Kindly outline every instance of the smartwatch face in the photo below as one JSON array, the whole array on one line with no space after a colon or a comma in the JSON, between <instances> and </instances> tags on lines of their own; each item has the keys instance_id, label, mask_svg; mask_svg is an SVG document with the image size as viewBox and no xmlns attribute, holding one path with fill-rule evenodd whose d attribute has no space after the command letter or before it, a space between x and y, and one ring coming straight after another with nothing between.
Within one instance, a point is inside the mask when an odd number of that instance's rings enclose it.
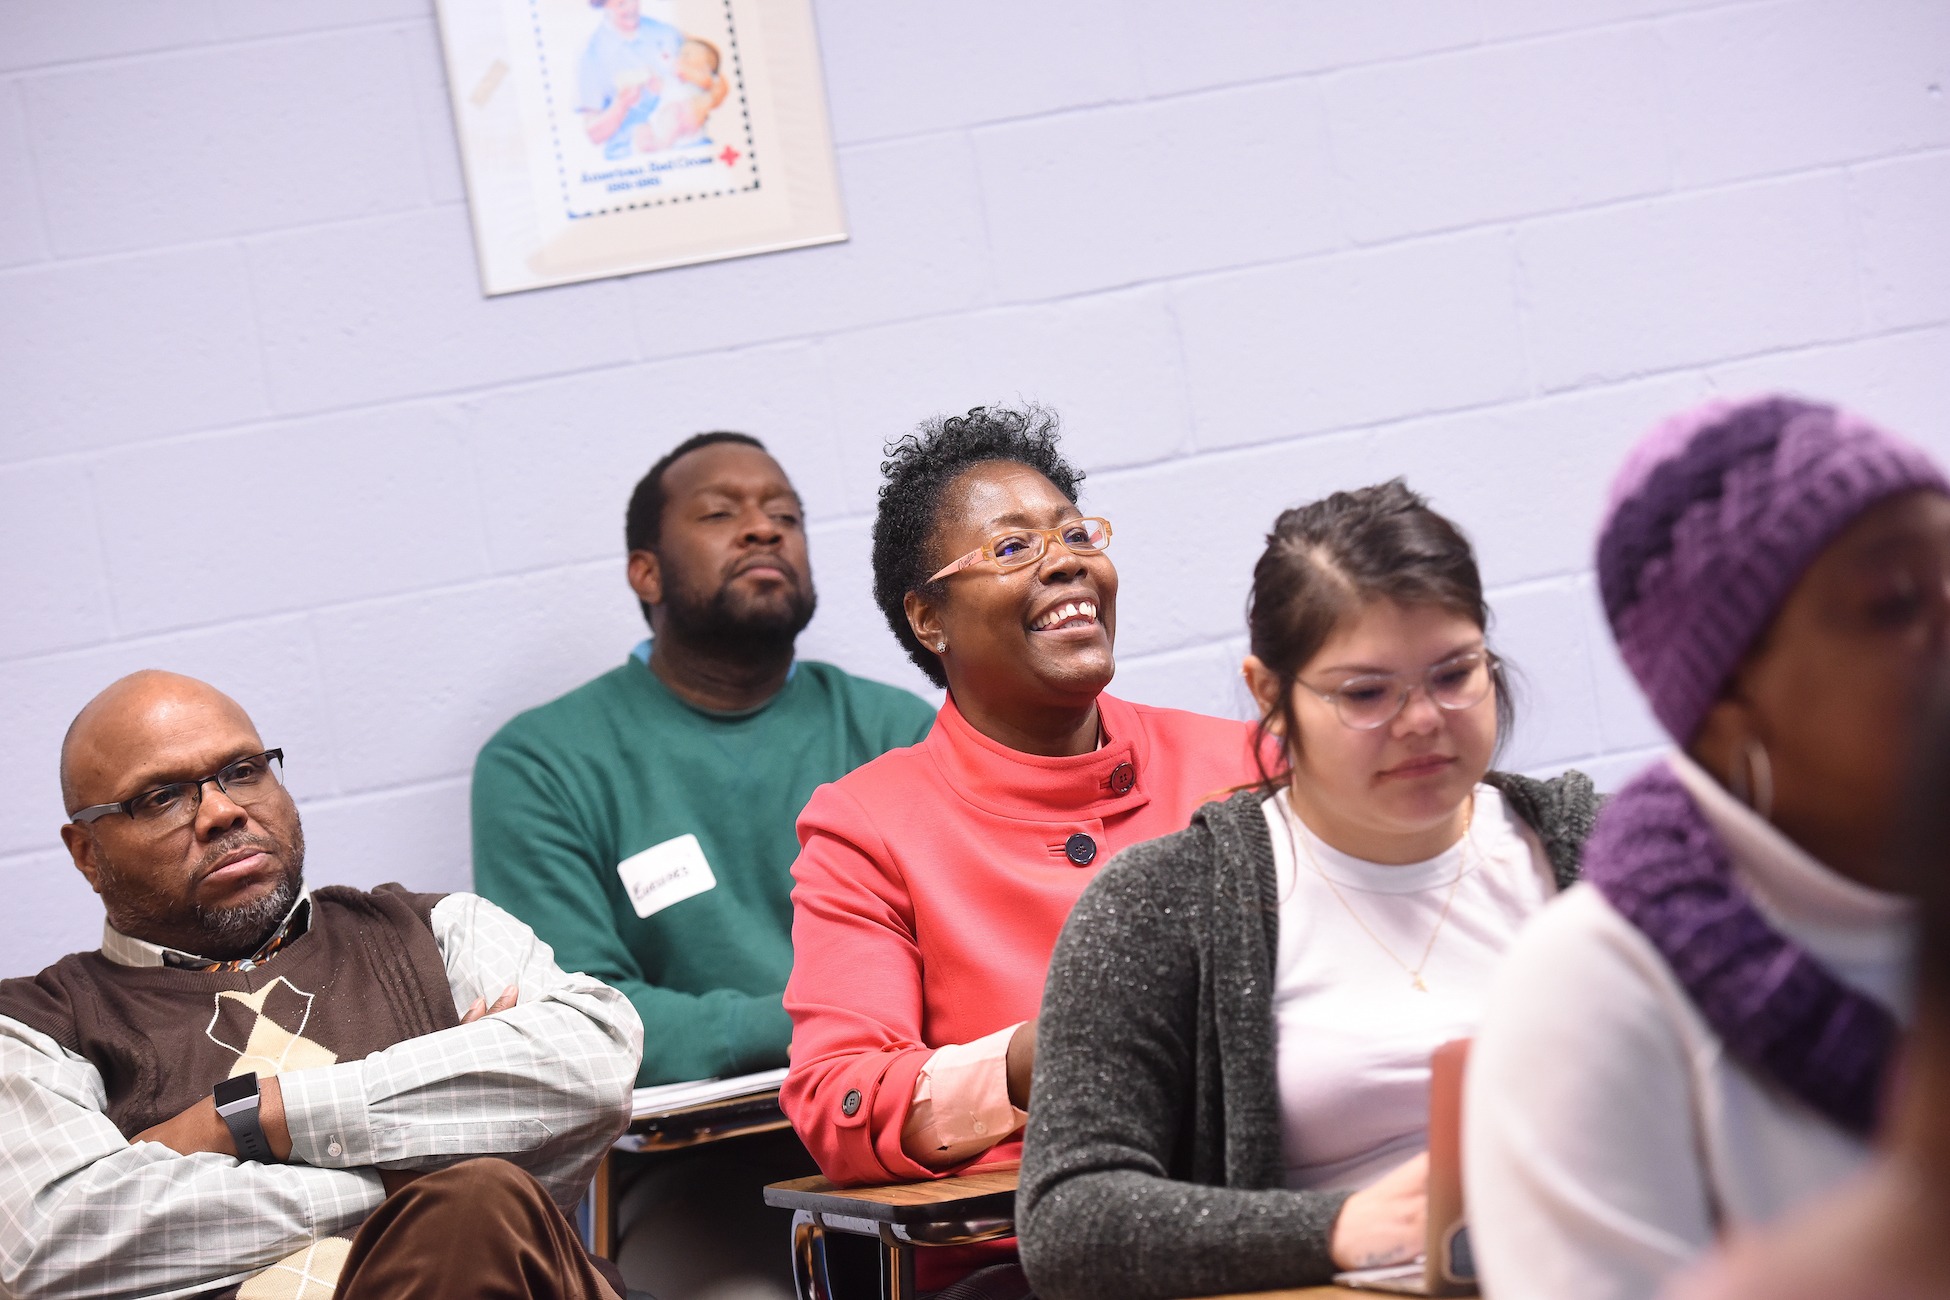
<instances>
[{"instance_id":1,"label":"smartwatch face","mask_svg":"<svg viewBox=\"0 0 1950 1300\"><path fill-rule=\"evenodd\" d=\"M217 1084L212 1094L217 1107L225 1107L259 1094L260 1090L259 1080L255 1074L247 1074L226 1079Z\"/></svg>"}]
</instances>

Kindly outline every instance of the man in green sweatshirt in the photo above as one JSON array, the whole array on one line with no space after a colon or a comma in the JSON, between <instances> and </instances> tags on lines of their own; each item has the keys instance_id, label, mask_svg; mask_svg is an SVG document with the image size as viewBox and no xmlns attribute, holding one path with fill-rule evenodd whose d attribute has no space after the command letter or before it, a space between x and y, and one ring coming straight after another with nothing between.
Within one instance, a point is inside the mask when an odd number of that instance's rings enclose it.
<instances>
[{"instance_id":1,"label":"man in green sweatshirt","mask_svg":"<svg viewBox=\"0 0 1950 1300\"><path fill-rule=\"evenodd\" d=\"M627 572L653 633L622 665L506 724L483 748L473 777L473 869L478 892L513 912L552 945L561 968L585 972L626 993L644 1022L640 1085L740 1074L785 1065L791 1029L780 998L791 967L790 868L797 854L795 819L813 790L892 748L918 743L932 725L933 709L910 693L793 656L795 642L816 604L800 500L781 468L754 437L723 432L694 435L659 460L637 486L626 514ZM674 1278L667 1255L749 1254L733 1242L703 1239L725 1228L703 1187L740 1163L725 1210L768 1232L751 1179L813 1171L787 1133L776 1142L747 1138L702 1158L665 1205L649 1186L622 1206L658 1243L626 1239L621 1260L631 1284L675 1300L707 1281L688 1265ZM782 1263L787 1255L782 1229L760 1258ZM658 1276L634 1276L639 1256Z\"/></svg>"}]
</instances>

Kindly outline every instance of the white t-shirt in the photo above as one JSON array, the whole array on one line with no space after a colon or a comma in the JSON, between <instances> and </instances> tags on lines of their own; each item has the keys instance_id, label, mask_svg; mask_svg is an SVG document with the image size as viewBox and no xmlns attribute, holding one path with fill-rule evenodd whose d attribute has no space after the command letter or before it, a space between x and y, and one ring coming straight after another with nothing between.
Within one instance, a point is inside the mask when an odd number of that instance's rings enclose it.
<instances>
[{"instance_id":1,"label":"white t-shirt","mask_svg":"<svg viewBox=\"0 0 1950 1300\"><path fill-rule=\"evenodd\" d=\"M1384 866L1339 853L1318 839L1293 812L1283 793L1265 800L1280 893L1274 1008L1287 1187L1316 1190L1359 1190L1426 1147L1430 1055L1443 1041L1470 1036L1476 1028L1493 969L1524 920L1541 908L1556 888L1541 845L1490 786L1478 785L1470 833L1453 848L1427 862ZM1428 991L1418 991L1402 963L1419 970Z\"/></svg>"},{"instance_id":2,"label":"white t-shirt","mask_svg":"<svg viewBox=\"0 0 1950 1300\"><path fill-rule=\"evenodd\" d=\"M1763 1223L1842 1179L1865 1162L1869 1147L1728 1054L1652 944L1594 888L1579 885L1554 904L1524 933L1499 975L1489 1014L1471 1049L1465 1113L1465 1186L1479 1271L1496 1300L1647 1300L1726 1229ZM1907 969L1913 942L1913 908L1901 899L1856 885L1820 864L1739 803L1689 759L1667 759L1727 847L1735 873L1763 914L1846 983L1908 1018Z\"/></svg>"}]
</instances>

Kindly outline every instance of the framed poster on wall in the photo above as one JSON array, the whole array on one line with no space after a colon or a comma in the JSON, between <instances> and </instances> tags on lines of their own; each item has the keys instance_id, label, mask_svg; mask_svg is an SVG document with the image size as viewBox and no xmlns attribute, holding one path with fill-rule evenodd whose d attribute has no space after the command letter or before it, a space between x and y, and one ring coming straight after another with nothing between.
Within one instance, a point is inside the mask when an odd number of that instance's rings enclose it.
<instances>
[{"instance_id":1,"label":"framed poster on wall","mask_svg":"<svg viewBox=\"0 0 1950 1300\"><path fill-rule=\"evenodd\" d=\"M438 0L439 19L484 290L489 295L846 239L810 0Z\"/></svg>"}]
</instances>

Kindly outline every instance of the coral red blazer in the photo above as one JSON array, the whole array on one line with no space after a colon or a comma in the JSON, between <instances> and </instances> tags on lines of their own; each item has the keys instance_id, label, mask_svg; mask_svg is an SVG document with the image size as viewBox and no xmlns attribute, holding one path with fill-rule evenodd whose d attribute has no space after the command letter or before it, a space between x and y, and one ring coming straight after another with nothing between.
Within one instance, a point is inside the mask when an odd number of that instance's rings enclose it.
<instances>
[{"instance_id":1,"label":"coral red blazer","mask_svg":"<svg viewBox=\"0 0 1950 1300\"><path fill-rule=\"evenodd\" d=\"M1106 744L1087 755L1053 758L1017 753L976 732L950 700L921 744L890 752L816 791L797 822L802 851L793 867L794 967L783 998L795 1026L782 1106L825 1174L838 1183L879 1183L940 1177L902 1152L901 1133L919 1071L935 1047L967 1042L1037 1015L1047 966L1057 935L1080 893L1118 850L1184 828L1198 805L1258 777L1246 724L1181 711L1134 705L1103 695L1099 702ZM949 1174L1020 1159L1020 1139L1011 1138Z\"/></svg>"}]
</instances>

